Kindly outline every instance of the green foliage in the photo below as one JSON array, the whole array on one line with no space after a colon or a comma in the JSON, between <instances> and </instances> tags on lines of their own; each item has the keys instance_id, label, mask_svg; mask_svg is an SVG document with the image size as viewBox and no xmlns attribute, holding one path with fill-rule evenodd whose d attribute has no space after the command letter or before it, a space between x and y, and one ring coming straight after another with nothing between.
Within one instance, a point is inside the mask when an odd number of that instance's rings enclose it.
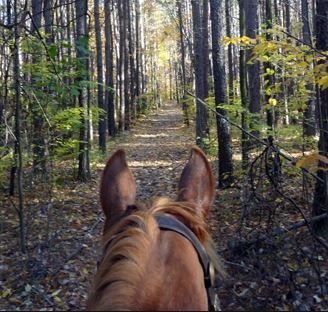
<instances>
[{"instance_id":1,"label":"green foliage","mask_svg":"<svg viewBox=\"0 0 328 312\"><path fill-rule=\"evenodd\" d=\"M8 173L10 169L14 164L14 158L13 153L10 149L9 154L6 147L0 147L0 187L8 181Z\"/></svg>"},{"instance_id":2,"label":"green foliage","mask_svg":"<svg viewBox=\"0 0 328 312\"><path fill-rule=\"evenodd\" d=\"M53 145L53 153L54 159L61 161L64 160L70 160L74 161L77 157L79 154L79 145L81 141L78 140L73 138L69 138L65 139L61 138L58 138Z\"/></svg>"},{"instance_id":3,"label":"green foliage","mask_svg":"<svg viewBox=\"0 0 328 312\"><path fill-rule=\"evenodd\" d=\"M264 110L274 108L281 111L284 110L285 101L287 100L290 113L295 119L302 116L309 99L314 96L313 92L307 87L316 83L323 89L328 88L328 65L327 58L317 53L308 46L293 44L292 40L287 36L284 30L280 26L276 25L271 29L267 29L263 34L256 37L256 39L252 39L245 36L242 37L224 38L225 44L240 44L242 49L252 49L252 56L248 61L249 64L259 61L263 63L265 67L263 75L264 78L265 94L270 96L269 101L261 108ZM273 84L269 84L269 78L274 76ZM288 92L289 87L293 87L295 93ZM270 63L274 69L268 67L267 63ZM266 38L268 33L272 39ZM314 66L312 64L319 64Z\"/></svg>"},{"instance_id":4,"label":"green foliage","mask_svg":"<svg viewBox=\"0 0 328 312\"><path fill-rule=\"evenodd\" d=\"M58 130L62 135L66 134L66 135L79 130L81 123L81 114L83 113L83 109L79 107L72 107L74 108L70 108L62 110L55 114L54 118L55 124L54 126L57 132Z\"/></svg>"}]
</instances>

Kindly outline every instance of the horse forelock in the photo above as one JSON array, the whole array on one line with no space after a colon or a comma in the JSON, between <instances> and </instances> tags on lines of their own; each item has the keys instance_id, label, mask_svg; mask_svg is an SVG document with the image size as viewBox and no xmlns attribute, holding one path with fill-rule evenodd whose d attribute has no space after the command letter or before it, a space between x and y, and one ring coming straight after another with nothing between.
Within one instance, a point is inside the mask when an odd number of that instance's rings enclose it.
<instances>
[{"instance_id":1,"label":"horse forelock","mask_svg":"<svg viewBox=\"0 0 328 312\"><path fill-rule=\"evenodd\" d=\"M135 208L131 213L120 220L108 230L104 232L103 240L104 256L96 276L93 289L88 306L93 307L96 302L97 309L104 309L121 310L127 307L133 307L138 300L138 294L142 289L141 283L152 253L156 247L156 242L160 231L155 218L155 213L166 213L176 217L192 230L204 247L210 259L221 276L224 278L225 272L219 258L216 253L214 244L207 230L207 226L203 219L197 213L195 204L187 202L175 202L165 198L160 197L148 202L137 204Z\"/></svg>"}]
</instances>

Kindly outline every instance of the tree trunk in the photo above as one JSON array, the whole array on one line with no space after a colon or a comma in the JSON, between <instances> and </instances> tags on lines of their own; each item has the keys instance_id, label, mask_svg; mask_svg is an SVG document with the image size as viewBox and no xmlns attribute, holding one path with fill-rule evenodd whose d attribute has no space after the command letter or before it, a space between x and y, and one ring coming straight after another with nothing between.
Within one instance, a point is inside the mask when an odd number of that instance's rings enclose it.
<instances>
[{"instance_id":1,"label":"tree trunk","mask_svg":"<svg viewBox=\"0 0 328 312\"><path fill-rule=\"evenodd\" d=\"M316 134L315 119L315 101L314 96L315 90L314 85L310 84L305 87L310 91L309 98L307 102L307 106L304 112L303 121L304 119L303 127L305 136L313 136ZM307 44L312 45L311 38L310 26L309 22L309 18L308 1L306 0L301 0L302 16L302 21L303 25L302 29L303 39L304 43Z\"/></svg>"},{"instance_id":2,"label":"tree trunk","mask_svg":"<svg viewBox=\"0 0 328 312\"><path fill-rule=\"evenodd\" d=\"M17 6L18 6L17 0L14 0L14 46L13 67L15 98L16 105L15 124L15 132L16 140L15 144L16 146L15 150L17 153L15 158L17 170L17 180L18 202L18 214L19 218L20 238L20 245L22 253L26 253L26 247L25 224L24 210L23 191L23 163L22 150L21 127L21 120L22 104L20 98L20 91L21 86L20 79L20 72L19 49L19 31L18 10Z\"/></svg>"},{"instance_id":3,"label":"tree trunk","mask_svg":"<svg viewBox=\"0 0 328 312\"><path fill-rule=\"evenodd\" d=\"M208 84L209 66L209 48L208 35L209 29L208 25L209 15L208 17L209 11L209 4L208 0L203 0L202 13L202 38L203 42L202 46L203 52L202 51L203 59L204 75L203 79L204 87L204 98L205 100L208 96L209 92Z\"/></svg>"},{"instance_id":4,"label":"tree trunk","mask_svg":"<svg viewBox=\"0 0 328 312\"><path fill-rule=\"evenodd\" d=\"M34 173L39 174L44 173L46 169L45 150L45 144L43 131L43 118L42 111L39 104L35 102L32 107L33 114L32 112L33 133L32 137L33 153L33 167ZM32 0L32 32L37 39L39 37L38 32L41 26L42 8L42 0ZM36 65L39 61L39 58L36 54L32 58L32 63ZM35 76L32 71L31 78L33 85L36 80Z\"/></svg>"},{"instance_id":5,"label":"tree trunk","mask_svg":"<svg viewBox=\"0 0 328 312\"><path fill-rule=\"evenodd\" d=\"M189 125L188 108L187 104L186 91L186 67L185 62L186 56L184 38L183 28L182 7L182 2L179 0L176 1L179 27L180 52L181 54L181 79L183 91L182 102L182 106L184 117L184 122L188 127Z\"/></svg>"},{"instance_id":6,"label":"tree trunk","mask_svg":"<svg viewBox=\"0 0 328 312\"><path fill-rule=\"evenodd\" d=\"M125 113L126 111L125 106L125 78L126 80L124 67L125 63L124 57L125 55L125 36L126 32L125 32L124 9L124 4L125 0L117 2L118 7L119 31L120 36L119 39L119 56L118 67L119 89L119 129L123 132L125 128Z\"/></svg>"},{"instance_id":7,"label":"tree trunk","mask_svg":"<svg viewBox=\"0 0 328 312\"><path fill-rule=\"evenodd\" d=\"M228 103L231 104L233 103L234 95L234 88L233 84L234 80L233 59L232 46L230 43L228 46L228 85L229 89L228 94ZM232 35L231 26L231 8L230 8L232 4L230 0L225 0L225 7L226 27L226 34L229 39Z\"/></svg>"},{"instance_id":8,"label":"tree trunk","mask_svg":"<svg viewBox=\"0 0 328 312\"><path fill-rule=\"evenodd\" d=\"M46 40L47 44L51 44L53 42L52 23L53 25L52 10L52 0L44 0L44 11L43 11L45 27L45 33L47 36Z\"/></svg>"},{"instance_id":9,"label":"tree trunk","mask_svg":"<svg viewBox=\"0 0 328 312\"><path fill-rule=\"evenodd\" d=\"M128 22L129 24L128 18L129 20L128 12L129 0L123 0L123 16L124 38L124 44L123 48L124 60L124 99L125 117L124 130L128 130L130 127L130 118L131 120L130 111L130 100L129 87L130 83L129 70L129 59L128 38Z\"/></svg>"},{"instance_id":10,"label":"tree trunk","mask_svg":"<svg viewBox=\"0 0 328 312\"><path fill-rule=\"evenodd\" d=\"M79 71L77 81L79 85L79 94L78 99L81 110L81 119L80 136L79 155L78 159L79 163L78 174L78 179L84 181L88 180L90 177L89 150L89 119L88 94L88 90L84 82L87 80L88 64L88 60L89 54L88 50L87 17L87 0L76 0L75 4L76 14L76 30L77 34L76 41L76 54L79 66Z\"/></svg>"},{"instance_id":11,"label":"tree trunk","mask_svg":"<svg viewBox=\"0 0 328 312\"><path fill-rule=\"evenodd\" d=\"M105 109L107 110L108 132L109 136L114 136L116 131L115 122L115 118L114 89L113 66L113 40L112 29L111 6L111 0L105 0L105 48L106 70L106 79L105 102Z\"/></svg>"},{"instance_id":12,"label":"tree trunk","mask_svg":"<svg viewBox=\"0 0 328 312\"><path fill-rule=\"evenodd\" d=\"M259 136L259 130L254 128L259 125L260 119L260 112L261 108L260 101L260 64L257 60L252 62L254 63L246 65L248 77L249 102L250 120L250 128L251 132L257 136ZM258 0L247 0L246 17L246 35L250 38L256 38L258 31L258 12L257 14L258 6ZM247 62L252 56L252 52L249 50L247 50Z\"/></svg>"},{"instance_id":13,"label":"tree trunk","mask_svg":"<svg viewBox=\"0 0 328 312\"><path fill-rule=\"evenodd\" d=\"M227 116L226 110L220 108L220 105L227 103L226 89L224 59L223 36L223 24L222 22L224 14L223 7L223 0L210 0L212 33L212 47L213 67L214 81L215 103L217 112L223 115ZM218 183L219 187L222 187L230 185L232 178L232 172L233 168L232 163L232 156L230 144L230 127L228 122L218 115L216 117L217 124L218 146L219 174L219 179Z\"/></svg>"},{"instance_id":14,"label":"tree trunk","mask_svg":"<svg viewBox=\"0 0 328 312\"><path fill-rule=\"evenodd\" d=\"M315 24L316 28L316 48L321 51L328 51L328 0L316 0L316 20ZM328 165L319 161L318 165L326 170L319 170L318 175L324 182L317 181L315 190L312 214L316 216L327 212L328 202ZM319 122L318 122L320 131L319 148L320 154L328 158L328 88L324 90L320 89L319 96ZM326 218L313 224L313 228L315 232L327 238L328 236L328 218Z\"/></svg>"},{"instance_id":15,"label":"tree trunk","mask_svg":"<svg viewBox=\"0 0 328 312\"><path fill-rule=\"evenodd\" d=\"M265 7L266 17L267 29L271 29L273 20L272 13L272 1L270 0L265 0ZM273 131L274 127L274 112L273 108L269 108L266 110L267 116L267 124L269 131ZM264 64L264 70L273 70L272 66L270 62L268 62ZM268 84L270 87L273 83L273 78L271 74L267 76L267 80L269 81ZM271 96L270 95L266 95L266 104L268 104ZM271 35L267 33L266 36L267 40L271 40L272 36Z\"/></svg>"},{"instance_id":16,"label":"tree trunk","mask_svg":"<svg viewBox=\"0 0 328 312\"><path fill-rule=\"evenodd\" d=\"M248 129L247 118L248 107L247 92L247 88L246 65L246 52L241 46L240 51L239 65L240 67L240 86L241 102L243 109L241 116L241 120L242 126L246 131ZM245 4L245 0L239 0L239 19L240 37L244 36L246 31L245 20L246 9ZM249 138L243 131L241 135L242 143L242 164L244 169L248 167L248 162Z\"/></svg>"},{"instance_id":17,"label":"tree trunk","mask_svg":"<svg viewBox=\"0 0 328 312\"><path fill-rule=\"evenodd\" d=\"M102 47L101 32L99 16L99 0L94 0L94 12L95 24L96 46L96 59L97 65L98 99L98 106L102 111L105 110L104 96L103 85L103 68ZM101 113L99 117L98 125L99 141L99 147L103 154L107 153L106 152L106 114Z\"/></svg>"},{"instance_id":18,"label":"tree trunk","mask_svg":"<svg viewBox=\"0 0 328 312\"><path fill-rule=\"evenodd\" d=\"M140 4L139 0L135 0L135 20L136 40L136 46L135 53L136 65L135 80L136 78L135 86L136 84L135 90L135 94L137 101L136 107L137 113L140 112L141 104L140 93L141 95L141 81L140 77L141 55L141 49L140 22Z\"/></svg>"},{"instance_id":19,"label":"tree trunk","mask_svg":"<svg viewBox=\"0 0 328 312\"><path fill-rule=\"evenodd\" d=\"M203 40L203 34L201 22L200 5L199 0L192 0L192 11L193 27L194 49L194 67L196 90L196 96L202 100L204 100L205 96L204 83L204 57L203 53L204 51L202 46L204 41ZM196 100L196 142L203 150L205 147L205 143L204 139L208 136L207 111L203 104Z\"/></svg>"}]
</instances>

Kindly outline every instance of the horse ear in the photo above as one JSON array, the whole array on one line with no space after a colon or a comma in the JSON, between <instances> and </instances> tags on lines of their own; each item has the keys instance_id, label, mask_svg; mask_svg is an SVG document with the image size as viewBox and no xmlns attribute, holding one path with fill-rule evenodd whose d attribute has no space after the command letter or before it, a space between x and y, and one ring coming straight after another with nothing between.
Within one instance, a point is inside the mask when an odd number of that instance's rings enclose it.
<instances>
[{"instance_id":1,"label":"horse ear","mask_svg":"<svg viewBox=\"0 0 328 312\"><path fill-rule=\"evenodd\" d=\"M179 187L178 201L183 201L192 202L196 204L199 210L198 212L204 216L208 216L207 215L215 197L214 180L210 164L207 159L204 153L197 147L193 147L191 151L191 155L188 162L184 168L180 178Z\"/></svg>"},{"instance_id":2,"label":"horse ear","mask_svg":"<svg viewBox=\"0 0 328 312\"><path fill-rule=\"evenodd\" d=\"M106 217L106 222L111 223L121 214L125 211L128 206L134 204L136 195L136 186L134 178L126 162L125 154L124 150L117 150L108 161L102 176L100 190L100 197L102 208Z\"/></svg>"}]
</instances>

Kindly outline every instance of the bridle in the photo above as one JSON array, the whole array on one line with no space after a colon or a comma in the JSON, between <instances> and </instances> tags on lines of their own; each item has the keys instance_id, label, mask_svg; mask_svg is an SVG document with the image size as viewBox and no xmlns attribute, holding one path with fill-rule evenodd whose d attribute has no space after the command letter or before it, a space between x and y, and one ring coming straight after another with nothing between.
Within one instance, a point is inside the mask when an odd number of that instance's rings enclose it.
<instances>
[{"instance_id":1,"label":"bridle","mask_svg":"<svg viewBox=\"0 0 328 312\"><path fill-rule=\"evenodd\" d=\"M168 214L160 213L154 215L160 229L165 230L173 231L179 234L188 239L195 249L197 253L204 272L204 282L207 293L208 303L208 307L210 311L220 311L219 301L217 293L217 289L221 286L221 282L216 273L213 264L210 260L203 246L199 240L193 232L184 224L176 218Z\"/></svg>"},{"instance_id":2,"label":"bridle","mask_svg":"<svg viewBox=\"0 0 328 312\"><path fill-rule=\"evenodd\" d=\"M198 255L199 260L204 272L204 284L206 289L208 302L208 307L209 311L221 311L220 307L219 300L217 293L218 288L220 288L222 283L215 271L214 265L210 260L203 246L199 240L193 232L184 224L175 217L171 215L164 213L156 213L154 216L160 229L166 231L164 230L172 231L179 234L188 239L195 249ZM129 208L126 212L122 217L128 214L136 208L133 206L129 206ZM99 266L103 259L97 262L97 269ZM111 239L106 245L105 249L111 243Z\"/></svg>"}]
</instances>

